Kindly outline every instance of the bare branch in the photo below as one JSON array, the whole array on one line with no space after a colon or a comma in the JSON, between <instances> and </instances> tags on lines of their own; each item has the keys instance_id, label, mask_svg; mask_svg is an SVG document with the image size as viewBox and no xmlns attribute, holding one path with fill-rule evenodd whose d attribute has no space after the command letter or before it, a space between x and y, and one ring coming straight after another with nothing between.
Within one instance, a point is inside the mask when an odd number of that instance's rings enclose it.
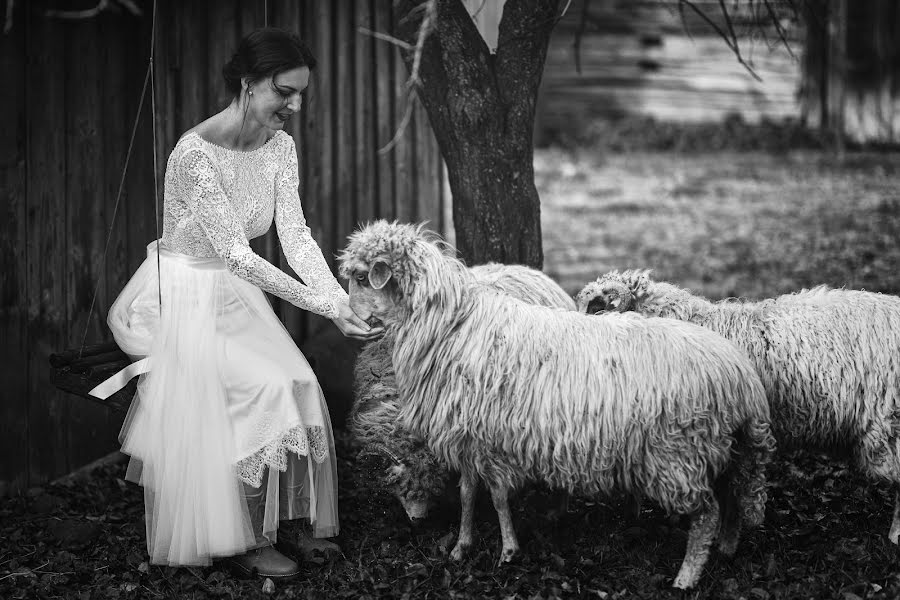
<instances>
[{"instance_id":1,"label":"bare branch","mask_svg":"<svg viewBox=\"0 0 900 600\"><path fill-rule=\"evenodd\" d=\"M406 108L402 119L392 139L383 147L378 150L378 153L383 155L389 152L399 143L406 128L410 122L415 102L418 98L414 92L407 95Z\"/></svg>"},{"instance_id":2,"label":"bare branch","mask_svg":"<svg viewBox=\"0 0 900 600\"><path fill-rule=\"evenodd\" d=\"M96 17L104 11L117 8L110 3L110 0L99 0L97 5L93 9L77 10L71 10L49 9L43 12L46 17L76 20L90 19ZM136 16L141 16L143 11L131 0L116 0L120 5L124 7L127 11Z\"/></svg>"},{"instance_id":3,"label":"bare branch","mask_svg":"<svg viewBox=\"0 0 900 600\"><path fill-rule=\"evenodd\" d=\"M584 0L582 7L582 11L580 21L575 33L575 38L573 44L576 71L580 76L581 72L581 44L588 19L588 15L590 0ZM568 10L569 4L567 4L563 12L563 15Z\"/></svg>"},{"instance_id":4,"label":"bare branch","mask_svg":"<svg viewBox=\"0 0 900 600\"><path fill-rule=\"evenodd\" d=\"M372 31L364 27L359 27L358 32L365 35L369 35L377 39L391 43L407 51L411 51L414 47L404 41L385 33L377 32Z\"/></svg>"},{"instance_id":5,"label":"bare branch","mask_svg":"<svg viewBox=\"0 0 900 600\"><path fill-rule=\"evenodd\" d=\"M752 67L751 65L746 62L741 54L737 39L730 16L728 13L723 0L719 0L720 7L723 12L729 32L725 31L700 9L690 0L678 0L679 4L679 9L684 19L682 6L685 5L695 12L701 19L714 29L719 36L724 40L726 44L733 52L739 64L743 66L754 79L761 82L762 80Z\"/></svg>"},{"instance_id":6,"label":"bare branch","mask_svg":"<svg viewBox=\"0 0 900 600\"><path fill-rule=\"evenodd\" d=\"M418 29L415 48L411 48L404 42L398 41L405 45L407 51L415 51L410 71L410 75L405 85L406 91L406 106L404 115L393 138L383 147L378 150L379 154L385 154L393 149L401 138L411 119L415 101L418 99L416 90L421 83L419 73L426 40L434 28L437 20L437 0L430 0L405 15L404 19L409 19L413 12L422 13L422 20Z\"/></svg>"},{"instance_id":7,"label":"bare branch","mask_svg":"<svg viewBox=\"0 0 900 600\"><path fill-rule=\"evenodd\" d=\"M788 42L786 32L769 1L770 0L762 0L770 18L771 19L780 38L784 46L788 51L791 57L796 60L797 58ZM793 7L792 1L791 6Z\"/></svg>"}]
</instances>

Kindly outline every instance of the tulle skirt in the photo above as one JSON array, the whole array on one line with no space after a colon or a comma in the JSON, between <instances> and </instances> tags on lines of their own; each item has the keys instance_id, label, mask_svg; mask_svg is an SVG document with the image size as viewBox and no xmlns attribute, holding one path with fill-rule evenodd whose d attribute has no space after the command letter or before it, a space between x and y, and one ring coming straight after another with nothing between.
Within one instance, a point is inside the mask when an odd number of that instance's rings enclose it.
<instances>
[{"instance_id":1,"label":"tulle skirt","mask_svg":"<svg viewBox=\"0 0 900 600\"><path fill-rule=\"evenodd\" d=\"M126 478L144 487L148 553L153 564L206 565L215 557L230 556L275 541L279 519L309 518L314 536L327 537L338 534L337 485L334 445L327 407L314 373L271 308L261 289L231 274L219 258L199 258L171 252L161 245L157 259L156 242L148 245L148 256L109 310L108 323L120 348L135 359L147 357L150 370L139 378L138 389L121 430L122 451L131 456Z\"/></svg>"}]
</instances>

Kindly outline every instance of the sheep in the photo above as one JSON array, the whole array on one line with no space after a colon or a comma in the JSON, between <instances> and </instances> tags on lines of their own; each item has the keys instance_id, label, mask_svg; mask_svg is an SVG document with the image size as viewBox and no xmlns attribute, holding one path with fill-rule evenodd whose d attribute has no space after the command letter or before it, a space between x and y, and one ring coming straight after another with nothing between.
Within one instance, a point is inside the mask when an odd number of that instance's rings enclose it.
<instances>
[{"instance_id":1,"label":"sheep","mask_svg":"<svg viewBox=\"0 0 900 600\"><path fill-rule=\"evenodd\" d=\"M757 302L726 300L714 303L669 283L652 281L648 270L631 270L622 272L612 271L585 286L575 297L581 312L634 311L649 316L672 317L706 327L737 343L751 357L767 391L774 434L780 448L819 448L841 457L849 451L854 463L869 479L890 481L895 490L894 513L888 537L896 545L900 536L900 298L890 295L822 286Z\"/></svg>"},{"instance_id":2,"label":"sheep","mask_svg":"<svg viewBox=\"0 0 900 600\"><path fill-rule=\"evenodd\" d=\"M519 551L508 504L508 493L530 480L553 488L592 495L639 491L669 512L693 517L685 557L673 586L684 590L696 585L715 537L722 552L734 553L741 524L758 525L762 521L766 496L764 468L774 450L763 386L746 356L735 345L705 328L671 319L649 319L636 315L588 316L572 311L536 306L473 284L475 278L460 261L442 252L440 243L418 226L381 220L354 232L339 257L341 275L350 280L350 305L361 318L378 318L395 338L392 357L399 394L407 399L400 411L401 425L424 439L437 458L460 475L461 525L450 559L461 560L472 545L474 499L479 480L486 484L499 518L502 544L500 563L511 561Z\"/></svg>"},{"instance_id":3,"label":"sheep","mask_svg":"<svg viewBox=\"0 0 900 600\"><path fill-rule=\"evenodd\" d=\"M432 500L443 495L449 473L430 451L422 438L407 431L398 425L397 420L402 404L397 392L391 358L393 336L388 334L364 346L356 361L354 372L355 400L349 421L354 438L364 446L360 455L377 454L388 459L382 482L401 503L410 521L419 522L427 516ZM477 282L530 303L575 310L574 300L555 282L542 272L520 265L489 264L471 267L471 272Z\"/></svg>"}]
</instances>

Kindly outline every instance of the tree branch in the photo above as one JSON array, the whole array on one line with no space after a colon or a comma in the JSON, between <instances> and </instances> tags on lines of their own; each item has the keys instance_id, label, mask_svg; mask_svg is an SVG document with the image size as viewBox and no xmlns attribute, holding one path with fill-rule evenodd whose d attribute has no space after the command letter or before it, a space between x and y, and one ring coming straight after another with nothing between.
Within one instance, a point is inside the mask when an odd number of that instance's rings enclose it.
<instances>
[{"instance_id":1,"label":"tree branch","mask_svg":"<svg viewBox=\"0 0 900 600\"><path fill-rule=\"evenodd\" d=\"M405 50L414 52L410 74L405 85L406 91L406 103L404 115L393 138L383 147L378 150L378 154L386 154L394 148L401 138L410 121L417 97L417 91L421 83L419 75L425 42L434 29L437 16L436 0L430 0L413 10L422 9L423 15L418 30L415 46L411 46L401 40L387 36L397 43L405 46ZM408 19L412 11L404 17Z\"/></svg>"},{"instance_id":2,"label":"tree branch","mask_svg":"<svg viewBox=\"0 0 900 600\"><path fill-rule=\"evenodd\" d=\"M726 25L729 31L726 32L690 0L678 0L678 7L684 21L683 6L687 6L692 10L705 22L716 31L716 32L725 42L727 46L731 49L739 63L743 66L754 79L761 82L762 80L752 67L746 62L741 54L736 35L732 23L731 19L723 0L719 0L720 8L726 21Z\"/></svg>"},{"instance_id":3,"label":"tree branch","mask_svg":"<svg viewBox=\"0 0 900 600\"><path fill-rule=\"evenodd\" d=\"M77 20L94 18L103 12L109 10L116 8L109 0L99 0L97 5L93 9L77 10L49 9L44 11L44 15L48 17L66 19ZM123 6L129 12L135 16L140 16L143 14L140 8L131 0L114 0L119 4Z\"/></svg>"}]
</instances>

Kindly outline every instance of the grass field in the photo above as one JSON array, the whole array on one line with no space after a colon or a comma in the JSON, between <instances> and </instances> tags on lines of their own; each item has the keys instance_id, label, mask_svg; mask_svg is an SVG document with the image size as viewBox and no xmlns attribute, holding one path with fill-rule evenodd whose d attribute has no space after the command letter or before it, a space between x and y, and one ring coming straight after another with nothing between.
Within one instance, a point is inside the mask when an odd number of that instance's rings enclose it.
<instances>
[{"instance_id":1,"label":"grass field","mask_svg":"<svg viewBox=\"0 0 900 600\"><path fill-rule=\"evenodd\" d=\"M657 279L669 280L711 298L736 297L757 298L796 290L820 283L893 293L900 292L900 155L849 155L843 162L817 153L791 153L782 155L726 153L689 156L678 154L599 154L584 150L549 149L536 151L536 182L542 200L545 270L571 292L611 268L652 268Z\"/></svg>"}]
</instances>

